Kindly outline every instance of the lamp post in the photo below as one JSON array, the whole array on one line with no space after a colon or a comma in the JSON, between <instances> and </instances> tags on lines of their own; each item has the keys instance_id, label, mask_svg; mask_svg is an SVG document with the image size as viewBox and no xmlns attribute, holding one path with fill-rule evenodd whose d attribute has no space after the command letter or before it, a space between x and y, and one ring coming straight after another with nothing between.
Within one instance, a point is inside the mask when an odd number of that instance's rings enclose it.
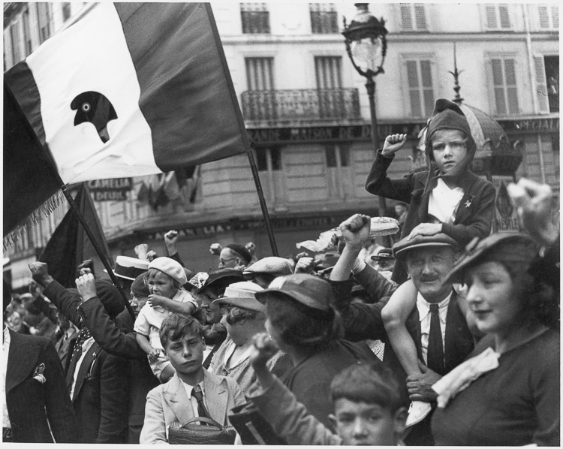
<instances>
[{"instance_id":1,"label":"lamp post","mask_svg":"<svg viewBox=\"0 0 563 449\"><path fill-rule=\"evenodd\" d=\"M383 68L387 47L387 41L386 36L388 32L384 26L385 21L382 17L379 21L369 11L367 3L354 3L358 11L348 26L345 18L343 19L344 27L342 34L345 39L347 53L354 67L359 74L366 78L366 87L370 104L371 128L371 138L375 153L379 145L376 110L375 105L375 77L379 74L384 72ZM386 203L384 197L378 196L379 202L379 215L384 216L386 212Z\"/></svg>"}]
</instances>

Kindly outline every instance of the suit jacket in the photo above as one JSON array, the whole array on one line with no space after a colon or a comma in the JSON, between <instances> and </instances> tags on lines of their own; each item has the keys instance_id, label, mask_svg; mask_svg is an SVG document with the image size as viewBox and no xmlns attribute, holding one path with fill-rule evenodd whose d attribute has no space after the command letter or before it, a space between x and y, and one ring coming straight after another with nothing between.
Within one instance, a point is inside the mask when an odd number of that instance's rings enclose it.
<instances>
[{"instance_id":1,"label":"suit jacket","mask_svg":"<svg viewBox=\"0 0 563 449\"><path fill-rule=\"evenodd\" d=\"M99 344L95 342L85 355L78 374L72 402L81 432L80 443L125 443L127 435L128 379L128 364L126 360L109 354L101 348ZM82 302L78 294L70 292L57 282L53 281L45 289L44 293L53 303L77 328L82 329L83 325L83 320L78 308Z\"/></svg>"},{"instance_id":2,"label":"suit jacket","mask_svg":"<svg viewBox=\"0 0 563 449\"><path fill-rule=\"evenodd\" d=\"M66 387L62 366L52 343L48 338L18 334L10 330L10 346L6 376L6 403L15 442L30 443L53 443L53 439L58 443L78 443L78 429L77 422ZM33 378L35 370L40 364L44 364L45 368L43 374L46 380L44 384Z\"/></svg>"},{"instance_id":3,"label":"suit jacket","mask_svg":"<svg viewBox=\"0 0 563 449\"><path fill-rule=\"evenodd\" d=\"M159 386L149 392L146 405L145 420L140 439L140 444L158 444L166 443L166 428L173 422L184 424L194 417L191 404L181 380L175 373L172 378L165 384ZM204 378L203 382L207 408L211 417L220 424L224 426L229 425L228 415L233 407L245 404L245 398L237 383L232 378L215 375L204 369Z\"/></svg>"},{"instance_id":4,"label":"suit jacket","mask_svg":"<svg viewBox=\"0 0 563 449\"><path fill-rule=\"evenodd\" d=\"M127 442L128 402L128 364L126 360L109 354L101 349L100 345L94 343L84 357L79 369L72 399L73 405L81 431L81 443L112 444L118 444Z\"/></svg>"},{"instance_id":5,"label":"suit jacket","mask_svg":"<svg viewBox=\"0 0 563 449\"><path fill-rule=\"evenodd\" d=\"M146 353L139 348L135 338L135 334L132 330L134 321L126 309L117 318L122 325L122 329L130 329L130 332L125 332L116 325L109 317L102 304L98 298L92 298L80 305L79 311L85 325L91 332L95 340L104 350L113 355L127 358L129 366L128 373L129 377L127 381L129 388L128 417L128 434L127 443L132 444L138 444L144 421L146 400L148 392L160 384L150 368Z\"/></svg>"},{"instance_id":6,"label":"suit jacket","mask_svg":"<svg viewBox=\"0 0 563 449\"><path fill-rule=\"evenodd\" d=\"M458 178L457 185L463 189L464 194L456 211L454 222L450 224L443 224L442 232L450 236L464 247L475 237L483 238L490 234L494 210L495 190L490 182L478 177L470 171L466 171ZM411 173L401 179L388 179L386 172L394 157L384 157L379 150L366 181L366 190L370 193L410 204L401 236L405 238L418 224L429 222L428 207L431 190L424 194L425 185L428 172ZM401 264L395 264L393 279L400 283L406 281L406 272Z\"/></svg>"}]
</instances>

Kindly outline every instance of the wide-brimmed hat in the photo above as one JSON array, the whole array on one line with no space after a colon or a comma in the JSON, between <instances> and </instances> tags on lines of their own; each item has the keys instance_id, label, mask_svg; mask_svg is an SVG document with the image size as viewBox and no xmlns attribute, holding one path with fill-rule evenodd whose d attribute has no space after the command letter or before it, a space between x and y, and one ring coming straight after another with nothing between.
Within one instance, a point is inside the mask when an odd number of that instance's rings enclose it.
<instances>
[{"instance_id":1,"label":"wide-brimmed hat","mask_svg":"<svg viewBox=\"0 0 563 449\"><path fill-rule=\"evenodd\" d=\"M530 236L520 233L507 232L493 234L481 240L475 238L466 246L464 254L458 259L453 268L447 276L446 282L453 280L465 269L469 266L474 264L485 258L493 260L508 262L519 262L531 264L538 251L537 245Z\"/></svg>"},{"instance_id":2,"label":"wide-brimmed hat","mask_svg":"<svg viewBox=\"0 0 563 449\"><path fill-rule=\"evenodd\" d=\"M218 269L208 273L208 276L204 280L200 287L198 289L198 293L212 286L216 285L220 283L225 283L230 284L236 282L244 281L244 277L242 271L235 269L224 268L226 269Z\"/></svg>"},{"instance_id":3,"label":"wide-brimmed hat","mask_svg":"<svg viewBox=\"0 0 563 449\"><path fill-rule=\"evenodd\" d=\"M272 294L275 295L287 296L312 309L323 312L327 312L332 308L331 305L333 301L333 294L331 286L328 281L308 274L295 274L291 275L278 277L272 281L267 289L256 293L256 299L262 303L265 303L267 296Z\"/></svg>"},{"instance_id":4,"label":"wide-brimmed hat","mask_svg":"<svg viewBox=\"0 0 563 449\"><path fill-rule=\"evenodd\" d=\"M138 276L144 273L148 270L149 266L149 261L126 256L117 256L116 259L115 268L112 272L117 276L126 279L134 281Z\"/></svg>"},{"instance_id":5,"label":"wide-brimmed hat","mask_svg":"<svg viewBox=\"0 0 563 449\"><path fill-rule=\"evenodd\" d=\"M238 282L231 284L226 288L223 296L213 301L214 303L223 304L227 304L243 308L260 312L265 312L265 306L255 298L255 294L258 292L263 291L263 288L252 282Z\"/></svg>"},{"instance_id":6,"label":"wide-brimmed hat","mask_svg":"<svg viewBox=\"0 0 563 449\"><path fill-rule=\"evenodd\" d=\"M416 235L413 239L408 236L402 239L393 246L393 253L396 259L403 261L405 260L405 255L414 249L426 247L450 247L455 250L459 250L461 247L458 242L451 237L442 233L429 236Z\"/></svg>"}]
</instances>

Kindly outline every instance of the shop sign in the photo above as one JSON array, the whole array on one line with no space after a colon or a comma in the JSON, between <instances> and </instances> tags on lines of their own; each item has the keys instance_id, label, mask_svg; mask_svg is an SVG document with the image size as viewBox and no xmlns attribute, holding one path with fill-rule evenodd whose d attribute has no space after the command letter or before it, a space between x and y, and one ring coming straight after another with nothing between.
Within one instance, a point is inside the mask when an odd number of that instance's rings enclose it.
<instances>
[{"instance_id":1,"label":"shop sign","mask_svg":"<svg viewBox=\"0 0 563 449\"><path fill-rule=\"evenodd\" d=\"M93 195L94 201L123 201L127 200L127 192L131 191L133 187L133 178L115 178L113 179L104 179L88 181L88 186Z\"/></svg>"}]
</instances>

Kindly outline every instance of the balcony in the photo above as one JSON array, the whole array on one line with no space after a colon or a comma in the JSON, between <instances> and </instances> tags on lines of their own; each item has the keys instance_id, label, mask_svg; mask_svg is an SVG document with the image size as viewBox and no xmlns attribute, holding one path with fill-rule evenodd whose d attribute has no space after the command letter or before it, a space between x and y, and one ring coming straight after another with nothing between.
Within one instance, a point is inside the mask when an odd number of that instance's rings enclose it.
<instances>
[{"instance_id":1,"label":"balcony","mask_svg":"<svg viewBox=\"0 0 563 449\"><path fill-rule=\"evenodd\" d=\"M274 123L288 121L324 121L361 119L358 90L354 88L347 89L314 89L292 90L247 91L242 93L241 98L243 114L246 121L252 121Z\"/></svg>"}]
</instances>

